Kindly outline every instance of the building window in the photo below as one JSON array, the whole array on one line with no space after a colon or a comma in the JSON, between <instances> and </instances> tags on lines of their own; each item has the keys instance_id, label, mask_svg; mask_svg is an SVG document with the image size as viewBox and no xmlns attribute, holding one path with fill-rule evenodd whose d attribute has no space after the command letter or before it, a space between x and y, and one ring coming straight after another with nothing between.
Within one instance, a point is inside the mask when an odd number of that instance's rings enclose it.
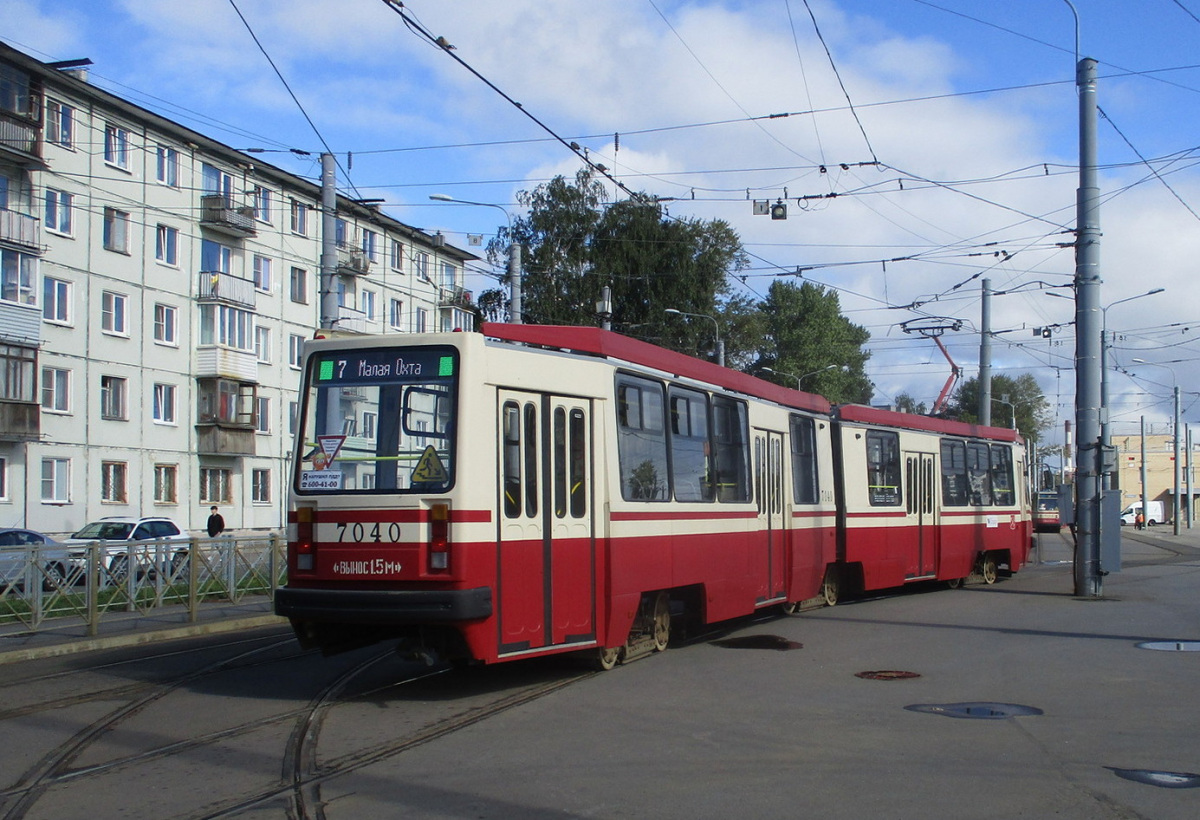
<instances>
[{"instance_id":1,"label":"building window","mask_svg":"<svg viewBox=\"0 0 1200 820\"><path fill-rule=\"evenodd\" d=\"M75 108L70 105L53 100L47 100L47 107L45 137L45 141L69 149L74 147Z\"/></svg>"},{"instance_id":2,"label":"building window","mask_svg":"<svg viewBox=\"0 0 1200 820\"><path fill-rule=\"evenodd\" d=\"M393 270L401 271L403 266L403 245L399 240L393 239L390 242L390 265Z\"/></svg>"},{"instance_id":3,"label":"building window","mask_svg":"<svg viewBox=\"0 0 1200 820\"><path fill-rule=\"evenodd\" d=\"M256 468L252 470L252 502L263 503L270 502L271 498L270 488L271 482L271 470L263 468Z\"/></svg>"},{"instance_id":4,"label":"building window","mask_svg":"<svg viewBox=\"0 0 1200 820\"><path fill-rule=\"evenodd\" d=\"M210 379L198 379L199 421L203 423L220 423L253 426L255 419L257 386L252 383L244 383L226 379Z\"/></svg>"},{"instance_id":5,"label":"building window","mask_svg":"<svg viewBox=\"0 0 1200 820\"><path fill-rule=\"evenodd\" d=\"M208 273L216 272L230 274L232 270L232 258L233 252L232 248L209 239L203 239L201 243L201 271Z\"/></svg>"},{"instance_id":6,"label":"building window","mask_svg":"<svg viewBox=\"0 0 1200 820\"><path fill-rule=\"evenodd\" d=\"M272 270L272 260L268 257L261 256L257 254L253 256L253 280L256 289L265 292L270 292L271 288Z\"/></svg>"},{"instance_id":7,"label":"building window","mask_svg":"<svg viewBox=\"0 0 1200 820\"><path fill-rule=\"evenodd\" d=\"M45 192L45 214L44 225L47 230L64 235L73 235L73 195L59 190L47 188Z\"/></svg>"},{"instance_id":8,"label":"building window","mask_svg":"<svg viewBox=\"0 0 1200 820\"><path fill-rule=\"evenodd\" d=\"M378 414L373 412L365 411L362 416L362 430L361 435L365 438L373 441L376 437L377 424Z\"/></svg>"},{"instance_id":9,"label":"building window","mask_svg":"<svg viewBox=\"0 0 1200 820\"><path fill-rule=\"evenodd\" d=\"M128 335L127 314L127 296L104 290L102 294L102 330L108 334Z\"/></svg>"},{"instance_id":10,"label":"building window","mask_svg":"<svg viewBox=\"0 0 1200 820\"><path fill-rule=\"evenodd\" d=\"M113 376L101 376L101 417L105 419L118 420L127 420L127 379Z\"/></svg>"},{"instance_id":11,"label":"building window","mask_svg":"<svg viewBox=\"0 0 1200 820\"><path fill-rule=\"evenodd\" d=\"M256 431L260 433L267 434L271 432L270 417L270 400L266 397L257 397L256 425Z\"/></svg>"},{"instance_id":12,"label":"building window","mask_svg":"<svg viewBox=\"0 0 1200 820\"><path fill-rule=\"evenodd\" d=\"M429 280L429 254L424 252L416 252L414 260L414 271L417 276L422 279Z\"/></svg>"},{"instance_id":13,"label":"building window","mask_svg":"<svg viewBox=\"0 0 1200 820\"><path fill-rule=\"evenodd\" d=\"M200 309L200 345L219 345L245 351L253 351L253 337L252 332L254 313L227 305L209 304L201 304Z\"/></svg>"},{"instance_id":14,"label":"building window","mask_svg":"<svg viewBox=\"0 0 1200 820\"><path fill-rule=\"evenodd\" d=\"M32 305L36 304L36 295L33 284L36 280L36 257L5 248L0 248L0 295L0 299L21 304Z\"/></svg>"},{"instance_id":15,"label":"building window","mask_svg":"<svg viewBox=\"0 0 1200 820\"><path fill-rule=\"evenodd\" d=\"M106 125L105 135L104 152L105 162L116 167L127 170L129 166L130 132L121 126L110 123Z\"/></svg>"},{"instance_id":16,"label":"building window","mask_svg":"<svg viewBox=\"0 0 1200 820\"><path fill-rule=\"evenodd\" d=\"M298 416L299 402L292 401L294 402L289 402L289 417L288 429L289 435L294 435L296 431Z\"/></svg>"},{"instance_id":17,"label":"building window","mask_svg":"<svg viewBox=\"0 0 1200 820\"><path fill-rule=\"evenodd\" d=\"M37 401L35 390L36 379L37 349L18 345L0 344L0 400L31 403Z\"/></svg>"},{"instance_id":18,"label":"building window","mask_svg":"<svg viewBox=\"0 0 1200 820\"><path fill-rule=\"evenodd\" d=\"M365 228L362 231L362 248L365 255L370 261L375 262L379 261L379 233Z\"/></svg>"},{"instance_id":19,"label":"building window","mask_svg":"<svg viewBox=\"0 0 1200 820\"><path fill-rule=\"evenodd\" d=\"M177 345L177 311L175 307L163 304L154 304L154 340L159 343L171 345Z\"/></svg>"},{"instance_id":20,"label":"building window","mask_svg":"<svg viewBox=\"0 0 1200 820\"><path fill-rule=\"evenodd\" d=\"M455 287L459 284L458 279L458 266L448 262L442 262L442 285L449 288Z\"/></svg>"},{"instance_id":21,"label":"building window","mask_svg":"<svg viewBox=\"0 0 1200 820\"><path fill-rule=\"evenodd\" d=\"M290 297L293 302L304 304L308 304L307 271L299 267L292 267L290 273Z\"/></svg>"},{"instance_id":22,"label":"building window","mask_svg":"<svg viewBox=\"0 0 1200 820\"><path fill-rule=\"evenodd\" d=\"M70 459L62 458L43 458L41 464L41 501L49 503L69 503Z\"/></svg>"},{"instance_id":23,"label":"building window","mask_svg":"<svg viewBox=\"0 0 1200 820\"><path fill-rule=\"evenodd\" d=\"M168 384L155 384L153 390L153 420L158 423L169 424L176 424L176 386Z\"/></svg>"},{"instance_id":24,"label":"building window","mask_svg":"<svg viewBox=\"0 0 1200 820\"><path fill-rule=\"evenodd\" d=\"M364 315L366 320L374 322L376 315L376 292L369 290L362 290L360 297L360 310Z\"/></svg>"},{"instance_id":25,"label":"building window","mask_svg":"<svg viewBox=\"0 0 1200 820\"><path fill-rule=\"evenodd\" d=\"M261 326L255 326L255 354L258 362L264 364L269 364L271 361L270 349L271 345L271 333L270 328Z\"/></svg>"},{"instance_id":26,"label":"building window","mask_svg":"<svg viewBox=\"0 0 1200 820\"><path fill-rule=\"evenodd\" d=\"M7 476L7 459L3 457L0 457L0 499L9 499Z\"/></svg>"},{"instance_id":27,"label":"building window","mask_svg":"<svg viewBox=\"0 0 1200 820\"><path fill-rule=\"evenodd\" d=\"M41 371L41 407L45 410L51 412L66 413L70 411L70 371L65 369L43 367Z\"/></svg>"},{"instance_id":28,"label":"building window","mask_svg":"<svg viewBox=\"0 0 1200 820\"><path fill-rule=\"evenodd\" d=\"M42 307L43 317L45 321L63 324L69 324L71 320L71 303L72 283L46 276L43 280L43 302Z\"/></svg>"},{"instance_id":29,"label":"building window","mask_svg":"<svg viewBox=\"0 0 1200 820\"><path fill-rule=\"evenodd\" d=\"M254 215L257 220L264 223L271 223L271 194L270 190L262 186L257 185L252 188L251 195Z\"/></svg>"},{"instance_id":30,"label":"building window","mask_svg":"<svg viewBox=\"0 0 1200 820\"><path fill-rule=\"evenodd\" d=\"M200 503L205 504L212 504L231 503L232 499L231 486L231 470L222 468L200 468Z\"/></svg>"},{"instance_id":31,"label":"building window","mask_svg":"<svg viewBox=\"0 0 1200 820\"><path fill-rule=\"evenodd\" d=\"M403 302L399 299L391 299L389 309L389 323L390 327L396 330L403 330Z\"/></svg>"},{"instance_id":32,"label":"building window","mask_svg":"<svg viewBox=\"0 0 1200 820\"><path fill-rule=\"evenodd\" d=\"M424 308L416 308L415 325L414 332L419 333L425 333L427 330L428 310Z\"/></svg>"},{"instance_id":33,"label":"building window","mask_svg":"<svg viewBox=\"0 0 1200 820\"><path fill-rule=\"evenodd\" d=\"M290 225L292 233L307 237L309 206L297 200L293 199L291 202L291 221Z\"/></svg>"},{"instance_id":34,"label":"building window","mask_svg":"<svg viewBox=\"0 0 1200 820\"><path fill-rule=\"evenodd\" d=\"M292 333L289 337L289 365L293 368L300 369L302 362L304 337Z\"/></svg>"},{"instance_id":35,"label":"building window","mask_svg":"<svg viewBox=\"0 0 1200 820\"><path fill-rule=\"evenodd\" d=\"M156 181L173 188L179 187L179 153L177 149L163 144L158 144L156 152Z\"/></svg>"},{"instance_id":36,"label":"building window","mask_svg":"<svg viewBox=\"0 0 1200 820\"><path fill-rule=\"evenodd\" d=\"M221 195L226 207L234 207L233 186L233 176L208 163L202 163L202 191L204 195Z\"/></svg>"},{"instance_id":37,"label":"building window","mask_svg":"<svg viewBox=\"0 0 1200 820\"><path fill-rule=\"evenodd\" d=\"M117 462L103 461L101 468L102 473L101 492L101 501L107 503L126 503L128 498L127 491L127 464L123 462Z\"/></svg>"},{"instance_id":38,"label":"building window","mask_svg":"<svg viewBox=\"0 0 1200 820\"><path fill-rule=\"evenodd\" d=\"M154 469L154 503L173 504L178 502L178 464L155 464Z\"/></svg>"},{"instance_id":39,"label":"building window","mask_svg":"<svg viewBox=\"0 0 1200 820\"><path fill-rule=\"evenodd\" d=\"M156 260L164 264L172 266L178 266L178 247L179 229L162 224L158 224L156 228Z\"/></svg>"},{"instance_id":40,"label":"building window","mask_svg":"<svg viewBox=\"0 0 1200 820\"><path fill-rule=\"evenodd\" d=\"M103 234L103 245L106 250L129 254L129 225L130 217L129 213L110 207L104 207Z\"/></svg>"}]
</instances>

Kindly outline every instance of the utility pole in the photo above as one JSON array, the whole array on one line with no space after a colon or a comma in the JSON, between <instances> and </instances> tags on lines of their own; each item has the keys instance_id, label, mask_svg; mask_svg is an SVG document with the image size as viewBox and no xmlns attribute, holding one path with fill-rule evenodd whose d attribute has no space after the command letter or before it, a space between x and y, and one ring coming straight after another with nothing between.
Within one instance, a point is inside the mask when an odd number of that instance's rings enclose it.
<instances>
[{"instance_id":1,"label":"utility pole","mask_svg":"<svg viewBox=\"0 0 1200 820\"><path fill-rule=\"evenodd\" d=\"M322 153L321 158L321 203L321 249L319 283L320 309L320 329L335 329L338 318L338 306L337 291L335 286L337 262L336 233L336 158L330 153Z\"/></svg>"},{"instance_id":2,"label":"utility pole","mask_svg":"<svg viewBox=\"0 0 1200 820\"><path fill-rule=\"evenodd\" d=\"M1076 261L1075 279L1076 301L1076 432L1077 436L1076 515L1078 541L1074 561L1074 591L1077 596L1102 597L1102 578L1100 565L1101 479L1104 457L1101 432L1101 340L1099 253L1100 238L1097 157L1097 106L1096 95L1097 61L1091 58L1082 58L1077 65L1077 88L1079 108L1079 186L1077 194Z\"/></svg>"},{"instance_id":3,"label":"utility pole","mask_svg":"<svg viewBox=\"0 0 1200 820\"><path fill-rule=\"evenodd\" d=\"M1180 414L1180 389L1177 382L1174 387L1174 453L1173 534L1177 536L1180 534L1181 500L1181 444L1182 432Z\"/></svg>"},{"instance_id":4,"label":"utility pole","mask_svg":"<svg viewBox=\"0 0 1200 820\"><path fill-rule=\"evenodd\" d=\"M981 314L980 365L979 378L979 401L978 416L982 426L991 426L991 297L992 293L990 279L984 277L982 281Z\"/></svg>"},{"instance_id":5,"label":"utility pole","mask_svg":"<svg viewBox=\"0 0 1200 820\"><path fill-rule=\"evenodd\" d=\"M521 252L521 245L510 234L509 263L510 305L511 323L516 324L523 324Z\"/></svg>"}]
</instances>

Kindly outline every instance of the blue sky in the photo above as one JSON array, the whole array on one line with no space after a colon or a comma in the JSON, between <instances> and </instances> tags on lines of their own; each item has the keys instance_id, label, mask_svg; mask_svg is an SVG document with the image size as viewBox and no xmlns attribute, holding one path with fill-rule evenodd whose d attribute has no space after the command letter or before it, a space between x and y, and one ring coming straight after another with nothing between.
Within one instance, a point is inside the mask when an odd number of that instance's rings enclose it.
<instances>
[{"instance_id":1,"label":"blue sky","mask_svg":"<svg viewBox=\"0 0 1200 820\"><path fill-rule=\"evenodd\" d=\"M1074 266L1068 230L1074 226L1078 121L1074 84L1076 21L1065 0L771 0L745 1L408 0L405 11L559 136L574 141L630 188L672 199L671 214L728 220L755 259L739 286L762 296L774 279L803 277L838 290L846 315L872 332L870 371L881 403L905 391L931 404L949 371L933 342L901 331L900 322L927 316L964 320L963 329L943 339L968 376L977 373L980 278L1009 293L993 301L994 373L1034 373L1063 420L1073 417L1073 308L1069 299L1049 298L1037 283L1069 285ZM383 0L191 0L5 0L3 40L45 61L90 57L92 82L241 149L267 149L267 161L316 179L316 155L327 145L350 169L339 182L355 196L384 199L387 213L467 246L467 234L492 234L503 221L494 209L430 202L431 193L502 205L516 214L516 192L580 167L580 160L453 59L412 31ZM1165 433L1174 381L1182 386L1185 420L1200 420L1200 308L1193 271L1200 256L1200 184L1193 157L1200 147L1200 0L1077 0L1081 54L1099 60L1103 306L1162 286L1166 292L1111 307L1106 322L1117 334L1110 385L1114 432L1135 433L1142 414ZM786 222L753 215L751 199L791 201ZM1049 340L1034 336L1031 328L1062 324ZM301 106L278 79L263 50L279 69Z\"/></svg>"}]
</instances>

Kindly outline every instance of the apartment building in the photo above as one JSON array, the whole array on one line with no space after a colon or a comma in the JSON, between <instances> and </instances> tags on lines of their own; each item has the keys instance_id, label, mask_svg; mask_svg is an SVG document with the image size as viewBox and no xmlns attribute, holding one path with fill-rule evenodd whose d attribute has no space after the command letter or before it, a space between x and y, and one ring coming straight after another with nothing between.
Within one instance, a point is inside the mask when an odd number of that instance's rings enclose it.
<instances>
[{"instance_id":1,"label":"apartment building","mask_svg":"<svg viewBox=\"0 0 1200 820\"><path fill-rule=\"evenodd\" d=\"M23 526L60 535L106 515L166 515L192 530L201 530L210 505L217 504L233 530L276 530L284 522L287 470L303 343L321 325L321 192L319 186L96 88L78 66L45 64L0 43L0 526ZM337 291L337 330L381 334L472 328L471 294L463 288L464 265L477 257L361 203L339 196L336 223L338 266L329 286Z\"/></svg>"}]
</instances>

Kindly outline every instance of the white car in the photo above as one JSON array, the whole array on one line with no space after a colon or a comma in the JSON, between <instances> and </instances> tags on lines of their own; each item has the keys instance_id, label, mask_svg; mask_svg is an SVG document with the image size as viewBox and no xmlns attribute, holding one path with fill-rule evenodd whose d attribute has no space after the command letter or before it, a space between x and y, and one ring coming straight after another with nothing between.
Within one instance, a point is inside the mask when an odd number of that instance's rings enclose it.
<instances>
[{"instance_id":1,"label":"white car","mask_svg":"<svg viewBox=\"0 0 1200 820\"><path fill-rule=\"evenodd\" d=\"M100 542L103 564L112 578L119 579L127 576L130 546L134 547L135 561L140 567L160 566L165 570L168 566L179 567L187 558L187 544L189 537L177 523L168 518L156 517L134 517L114 516L91 522L62 542L69 546L72 560L82 565L87 559L87 550L81 547L96 542Z\"/></svg>"}]
</instances>

